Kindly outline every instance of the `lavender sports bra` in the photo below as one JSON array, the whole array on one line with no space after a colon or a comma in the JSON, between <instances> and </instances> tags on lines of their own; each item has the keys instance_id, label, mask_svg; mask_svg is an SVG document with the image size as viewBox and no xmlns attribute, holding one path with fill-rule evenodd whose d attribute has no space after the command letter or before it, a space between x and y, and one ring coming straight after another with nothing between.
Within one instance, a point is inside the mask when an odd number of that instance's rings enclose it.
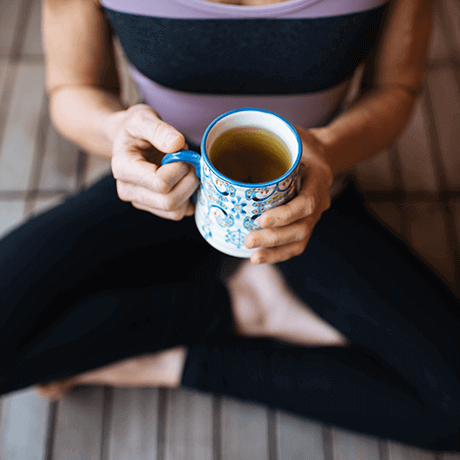
<instances>
[{"instance_id":1,"label":"lavender sports bra","mask_svg":"<svg viewBox=\"0 0 460 460\"><path fill-rule=\"evenodd\" d=\"M293 124L308 128L327 124L338 112L354 72L375 45L387 6L387 0L293 0L265 6L239 6L214 3L202 0L101 0L101 4L114 32L119 38L130 64L130 69L146 103L155 109L163 119L184 134L190 142L199 145L206 127L214 118L227 111L243 107L255 107L275 111Z\"/></svg>"}]
</instances>

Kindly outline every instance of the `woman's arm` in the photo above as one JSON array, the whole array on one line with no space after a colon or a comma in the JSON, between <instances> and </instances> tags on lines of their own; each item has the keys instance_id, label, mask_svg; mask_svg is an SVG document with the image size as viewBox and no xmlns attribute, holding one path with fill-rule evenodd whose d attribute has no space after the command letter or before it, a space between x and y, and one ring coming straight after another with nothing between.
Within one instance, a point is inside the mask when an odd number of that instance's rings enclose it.
<instances>
[{"instance_id":1,"label":"woman's arm","mask_svg":"<svg viewBox=\"0 0 460 460\"><path fill-rule=\"evenodd\" d=\"M331 168L334 175L352 165L379 153L393 143L400 135L408 124L424 79L425 70L429 49L433 18L433 8L434 0L391 0L387 17L377 45L367 60L363 78L363 93L352 108L338 117L329 126L310 130L324 145L322 155Z\"/></svg>"},{"instance_id":2,"label":"woman's arm","mask_svg":"<svg viewBox=\"0 0 460 460\"><path fill-rule=\"evenodd\" d=\"M112 172L116 180L117 192L120 199L132 203L134 207L150 212L165 219L177 220L194 213L194 205L189 199L198 185L198 179L189 165L180 162L159 167L163 155L186 147L184 136L171 126L161 120L157 112L146 105L138 104L125 110L119 98L120 92L110 29L97 0L42 0L43 23L43 36L46 64L46 85L50 100L50 112L53 123L63 135L87 151L111 158Z\"/></svg>"},{"instance_id":3,"label":"woman's arm","mask_svg":"<svg viewBox=\"0 0 460 460\"><path fill-rule=\"evenodd\" d=\"M331 201L329 191L334 175L352 165L379 153L393 143L407 126L423 81L429 48L433 17L433 0L391 0L388 13L378 43L366 64L364 79L365 91L351 109L341 115L326 127L308 130L295 126L302 140L303 150L302 161L305 177L298 195L288 203L265 212L258 220L262 230L251 232L245 239L245 245L249 248L261 248L250 257L253 263L276 263L287 260L302 253L306 247L316 224L324 211L330 207Z\"/></svg>"},{"instance_id":4,"label":"woman's arm","mask_svg":"<svg viewBox=\"0 0 460 460\"><path fill-rule=\"evenodd\" d=\"M112 144L105 130L105 121L108 116L123 109L120 99L120 89L111 36L108 24L96 0L42 0L42 34L45 53L46 71L46 88L48 93L51 118L57 129L66 137L87 151L109 157L111 156Z\"/></svg>"}]
</instances>

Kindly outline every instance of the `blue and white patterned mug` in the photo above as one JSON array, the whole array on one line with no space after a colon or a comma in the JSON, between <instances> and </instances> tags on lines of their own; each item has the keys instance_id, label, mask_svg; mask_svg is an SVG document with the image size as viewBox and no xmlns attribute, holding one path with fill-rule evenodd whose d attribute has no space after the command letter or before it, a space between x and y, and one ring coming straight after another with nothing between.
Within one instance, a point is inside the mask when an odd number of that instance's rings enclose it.
<instances>
[{"instance_id":1,"label":"blue and white patterned mug","mask_svg":"<svg viewBox=\"0 0 460 460\"><path fill-rule=\"evenodd\" d=\"M195 221L201 234L213 247L226 254L242 258L249 258L256 249L248 249L244 244L244 239L249 232L260 229L257 218L265 211L287 202L293 198L298 191L300 180L298 172L302 151L302 145L299 135L293 126L283 118L270 111L253 108L242 108L225 113L214 120L207 128L201 141L201 155L188 149L164 156L162 164L178 161L184 161L192 164L201 183L199 190L195 213ZM258 184L237 182L221 174L210 162L208 155L214 142L226 131L238 127L262 128L278 136L287 145L291 159L291 166L287 172L275 180Z\"/></svg>"}]
</instances>

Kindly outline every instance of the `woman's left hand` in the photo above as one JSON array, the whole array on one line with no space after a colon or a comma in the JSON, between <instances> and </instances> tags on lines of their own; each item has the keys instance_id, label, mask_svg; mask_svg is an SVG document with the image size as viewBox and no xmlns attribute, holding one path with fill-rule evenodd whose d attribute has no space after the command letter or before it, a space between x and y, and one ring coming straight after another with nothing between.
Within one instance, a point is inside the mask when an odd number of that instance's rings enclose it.
<instances>
[{"instance_id":1,"label":"woman's left hand","mask_svg":"<svg viewBox=\"0 0 460 460\"><path fill-rule=\"evenodd\" d=\"M262 229L250 233L245 239L246 248L261 248L251 255L251 260L253 264L267 263L272 264L284 261L303 253L311 236L314 227L324 211L330 207L331 201L329 190L333 180L333 174L331 168L321 155L324 150L324 145L314 134L300 127L295 126L302 142L303 151L299 173L301 174L301 187L299 193L289 202L264 212L259 219L259 225Z\"/></svg>"}]
</instances>

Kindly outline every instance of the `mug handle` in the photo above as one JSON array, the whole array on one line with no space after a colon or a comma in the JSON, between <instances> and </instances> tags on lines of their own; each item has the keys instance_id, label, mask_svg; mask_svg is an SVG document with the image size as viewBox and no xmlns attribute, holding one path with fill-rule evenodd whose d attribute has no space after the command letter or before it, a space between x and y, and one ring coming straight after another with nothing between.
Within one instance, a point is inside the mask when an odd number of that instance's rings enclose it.
<instances>
[{"instance_id":1,"label":"mug handle","mask_svg":"<svg viewBox=\"0 0 460 460\"><path fill-rule=\"evenodd\" d=\"M182 150L175 153L167 154L162 160L162 165L178 161L188 162L195 167L195 172L199 180L201 181L201 155L193 151L189 150ZM195 191L192 196L191 199L193 203L197 203L197 195L198 191Z\"/></svg>"}]
</instances>

